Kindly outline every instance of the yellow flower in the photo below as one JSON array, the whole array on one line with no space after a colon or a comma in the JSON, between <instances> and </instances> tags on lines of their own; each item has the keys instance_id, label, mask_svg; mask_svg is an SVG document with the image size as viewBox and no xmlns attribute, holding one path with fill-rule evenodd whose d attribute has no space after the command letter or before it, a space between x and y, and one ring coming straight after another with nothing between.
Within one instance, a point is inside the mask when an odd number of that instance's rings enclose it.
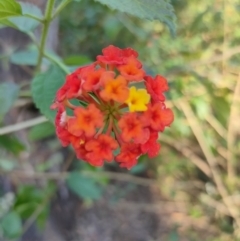
<instances>
[{"instance_id":1,"label":"yellow flower","mask_svg":"<svg viewBox=\"0 0 240 241\"><path fill-rule=\"evenodd\" d=\"M134 86L130 88L129 96L125 103L127 103L129 107L130 112L139 111L143 111L147 110L147 106L145 106L149 103L150 99L150 96L145 89L137 89Z\"/></svg>"}]
</instances>

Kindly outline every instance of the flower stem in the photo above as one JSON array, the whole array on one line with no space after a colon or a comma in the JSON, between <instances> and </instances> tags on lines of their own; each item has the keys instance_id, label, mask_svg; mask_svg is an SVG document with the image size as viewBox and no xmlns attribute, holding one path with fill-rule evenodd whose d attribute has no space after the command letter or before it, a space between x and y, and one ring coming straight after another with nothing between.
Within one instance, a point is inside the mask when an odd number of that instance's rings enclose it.
<instances>
[{"instance_id":1,"label":"flower stem","mask_svg":"<svg viewBox=\"0 0 240 241\"><path fill-rule=\"evenodd\" d=\"M110 135L113 128L113 117L112 116L108 117L110 118L108 125L108 128L106 132L107 135Z\"/></svg>"},{"instance_id":2,"label":"flower stem","mask_svg":"<svg viewBox=\"0 0 240 241\"><path fill-rule=\"evenodd\" d=\"M38 59L37 63L36 72L38 72L41 70L42 60L44 55L44 51L47 38L49 28L52 18L52 13L55 1L56 0L48 0L47 3L45 14L43 21L43 28L41 37L40 41L39 52Z\"/></svg>"}]
</instances>

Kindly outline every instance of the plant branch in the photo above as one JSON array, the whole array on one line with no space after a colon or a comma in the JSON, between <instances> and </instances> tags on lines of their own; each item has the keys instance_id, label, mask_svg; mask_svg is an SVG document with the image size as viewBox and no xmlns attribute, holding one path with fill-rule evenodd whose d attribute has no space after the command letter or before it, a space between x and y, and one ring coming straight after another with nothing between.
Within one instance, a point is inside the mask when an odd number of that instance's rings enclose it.
<instances>
[{"instance_id":1,"label":"plant branch","mask_svg":"<svg viewBox=\"0 0 240 241\"><path fill-rule=\"evenodd\" d=\"M89 171L80 171L81 174L91 178L98 179L104 177L115 180L126 182L131 182L135 184L144 186L159 185L157 181L158 180L153 179L143 178L134 176L129 174L112 172L108 171L95 172ZM4 174L15 177L20 178L26 179L47 180L64 180L72 173L70 172L49 172L45 173L39 172L30 172L14 170L15 171L5 172L1 171L0 174Z\"/></svg>"},{"instance_id":2,"label":"plant branch","mask_svg":"<svg viewBox=\"0 0 240 241\"><path fill-rule=\"evenodd\" d=\"M45 52L44 51L43 56L44 56L52 62L59 66L66 74L69 74L70 72L66 65L59 60L53 56Z\"/></svg>"},{"instance_id":3,"label":"plant branch","mask_svg":"<svg viewBox=\"0 0 240 241\"><path fill-rule=\"evenodd\" d=\"M49 27L52 19L52 13L54 5L55 0L48 0L47 3L44 20L43 21L43 28L40 42L39 51L38 59L37 64L36 71L39 72L41 68L42 60L43 59L45 46L48 34Z\"/></svg>"},{"instance_id":4,"label":"plant branch","mask_svg":"<svg viewBox=\"0 0 240 241\"><path fill-rule=\"evenodd\" d=\"M233 153L234 145L236 134L235 132L236 130L234 123L238 114L239 108L239 103L238 97L240 94L240 72L239 74L234 92L232 102L230 109L230 113L228 125L227 138L227 166L228 178L232 178L236 176L235 168L234 163L234 157Z\"/></svg>"},{"instance_id":5,"label":"plant branch","mask_svg":"<svg viewBox=\"0 0 240 241\"><path fill-rule=\"evenodd\" d=\"M192 152L190 147L183 146L182 144L174 142L176 141L163 134L161 134L161 141L172 147L182 154L184 156L193 162L206 176L211 177L212 177L212 174L210 169L207 163L198 156L193 152Z\"/></svg>"},{"instance_id":6,"label":"plant branch","mask_svg":"<svg viewBox=\"0 0 240 241\"><path fill-rule=\"evenodd\" d=\"M229 194L227 190L221 177L221 175L218 169L217 168L217 164L215 158L212 153L209 149L206 143L206 140L201 127L191 108L188 103L184 100L183 99L174 104L179 105L180 106L184 113L195 136L203 152L208 163L212 173L213 179L216 185L218 191L223 200L223 202L228 210L230 216L231 215L235 221L238 228L240 229L240 220L239 213L235 206L233 201L231 199L227 199L225 198L229 196Z\"/></svg>"},{"instance_id":7,"label":"plant branch","mask_svg":"<svg viewBox=\"0 0 240 241\"><path fill-rule=\"evenodd\" d=\"M22 16L25 16L29 18L31 18L42 23L44 20L34 15L29 14L25 14Z\"/></svg>"},{"instance_id":8,"label":"plant branch","mask_svg":"<svg viewBox=\"0 0 240 241\"><path fill-rule=\"evenodd\" d=\"M47 121L48 121L45 117L41 116L30 120L25 121L11 125L5 126L7 127L0 128L0 135L8 134L13 132L28 128L35 125L46 122Z\"/></svg>"}]
</instances>

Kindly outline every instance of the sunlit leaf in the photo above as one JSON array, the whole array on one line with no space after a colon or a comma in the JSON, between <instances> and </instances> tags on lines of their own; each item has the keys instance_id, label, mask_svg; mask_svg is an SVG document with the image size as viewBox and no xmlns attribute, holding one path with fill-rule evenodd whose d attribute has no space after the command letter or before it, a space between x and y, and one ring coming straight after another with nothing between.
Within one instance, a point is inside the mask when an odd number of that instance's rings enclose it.
<instances>
[{"instance_id":1,"label":"sunlit leaf","mask_svg":"<svg viewBox=\"0 0 240 241\"><path fill-rule=\"evenodd\" d=\"M35 16L41 19L43 17L40 8L39 8L35 5L31 3L20 2L20 3L22 10L22 15L24 16L12 17L8 19L18 30L25 32L28 32L36 28L40 23L40 22L34 19L27 17L29 15Z\"/></svg>"},{"instance_id":2,"label":"sunlit leaf","mask_svg":"<svg viewBox=\"0 0 240 241\"><path fill-rule=\"evenodd\" d=\"M13 0L0 0L0 19L2 19L13 16L21 15L22 13L21 7L19 3L17 1Z\"/></svg>"},{"instance_id":3,"label":"sunlit leaf","mask_svg":"<svg viewBox=\"0 0 240 241\"><path fill-rule=\"evenodd\" d=\"M126 0L117 1L115 0L94 0L106 5L111 8L114 9L133 15L140 18L152 20L159 20L165 23L169 27L170 31L174 34L176 30L175 21L176 16L175 18L174 10L169 0L131 0L132 1Z\"/></svg>"}]
</instances>

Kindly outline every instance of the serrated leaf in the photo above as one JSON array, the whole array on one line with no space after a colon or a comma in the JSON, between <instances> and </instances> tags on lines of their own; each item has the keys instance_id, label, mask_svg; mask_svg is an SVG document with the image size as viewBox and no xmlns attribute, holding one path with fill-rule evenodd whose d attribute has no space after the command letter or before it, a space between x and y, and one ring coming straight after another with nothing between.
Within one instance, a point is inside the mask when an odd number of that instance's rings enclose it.
<instances>
[{"instance_id":1,"label":"serrated leaf","mask_svg":"<svg viewBox=\"0 0 240 241\"><path fill-rule=\"evenodd\" d=\"M28 32L36 28L40 23L40 22L34 19L27 17L27 15L31 15L35 16L39 18L43 18L41 10L35 5L30 3L20 2L20 3L22 10L22 15L24 16L12 17L7 20L12 23L17 29L23 32Z\"/></svg>"},{"instance_id":2,"label":"serrated leaf","mask_svg":"<svg viewBox=\"0 0 240 241\"><path fill-rule=\"evenodd\" d=\"M4 216L1 222L1 225L4 232L4 236L6 236L8 238L14 238L18 236L22 231L22 225L20 217L15 211L13 211Z\"/></svg>"},{"instance_id":3,"label":"serrated leaf","mask_svg":"<svg viewBox=\"0 0 240 241\"><path fill-rule=\"evenodd\" d=\"M21 7L19 3L14 0L0 0L0 19L2 19L13 16L21 15L22 13Z\"/></svg>"},{"instance_id":4,"label":"serrated leaf","mask_svg":"<svg viewBox=\"0 0 240 241\"><path fill-rule=\"evenodd\" d=\"M28 134L29 138L31 141L35 141L43 139L48 137L54 134L55 133L55 129L52 123L48 122L44 123L42 123L31 128Z\"/></svg>"},{"instance_id":5,"label":"serrated leaf","mask_svg":"<svg viewBox=\"0 0 240 241\"><path fill-rule=\"evenodd\" d=\"M99 186L97 185L95 181L91 179L81 175L80 173L76 172L72 172L69 176L67 180L67 184L70 189L76 194L80 197L84 199L99 199L101 196L101 190Z\"/></svg>"},{"instance_id":6,"label":"serrated leaf","mask_svg":"<svg viewBox=\"0 0 240 241\"><path fill-rule=\"evenodd\" d=\"M0 84L0 104L1 102L0 109L0 117L5 115L10 109L13 104L17 98L18 96L19 89L18 85L15 84L11 82L5 82L7 83Z\"/></svg>"},{"instance_id":7,"label":"serrated leaf","mask_svg":"<svg viewBox=\"0 0 240 241\"><path fill-rule=\"evenodd\" d=\"M115 0L94 0L104 4L113 9L116 10L130 14L140 18L152 20L159 20L165 23L169 28L172 34L175 34L176 29L175 22L176 18L173 7L169 1L170 0L147 0L149 1L143 0L123 0L119 1Z\"/></svg>"},{"instance_id":8,"label":"serrated leaf","mask_svg":"<svg viewBox=\"0 0 240 241\"><path fill-rule=\"evenodd\" d=\"M65 78L65 73L58 67L54 65L53 65L44 73L39 74L33 79L31 88L32 92L33 99L37 107L40 109L41 113L45 115L50 121L54 122L55 115L55 111L51 110L50 107L53 102L55 95L57 91L61 86L64 82Z\"/></svg>"}]
</instances>

